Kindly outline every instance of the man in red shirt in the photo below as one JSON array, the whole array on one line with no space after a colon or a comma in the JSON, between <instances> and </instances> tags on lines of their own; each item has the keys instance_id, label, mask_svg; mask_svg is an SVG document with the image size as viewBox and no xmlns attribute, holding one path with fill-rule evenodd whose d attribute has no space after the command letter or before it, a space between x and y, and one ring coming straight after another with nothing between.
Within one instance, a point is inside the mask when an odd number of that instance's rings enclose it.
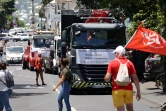
<instances>
[{"instance_id":1,"label":"man in red shirt","mask_svg":"<svg viewBox=\"0 0 166 111\"><path fill-rule=\"evenodd\" d=\"M128 71L129 77L131 77L133 80L135 84L136 90L137 88L136 99L139 100L141 99L140 88L138 78L136 74L136 72L133 63L126 58L125 57L125 51L124 47L120 46L119 46L112 52L116 54L115 55L116 59L113 60L109 63L107 71L105 78L104 78L106 82L110 82L111 76L112 78L112 94L114 106L117 108L117 111L125 111L125 109L124 105L126 105L126 107L127 111L134 111L133 108L133 89L131 81L127 86L118 86L115 81L115 80L117 76L120 65L120 61L123 65L124 64L126 63Z\"/></svg>"},{"instance_id":2,"label":"man in red shirt","mask_svg":"<svg viewBox=\"0 0 166 111\"><path fill-rule=\"evenodd\" d=\"M40 77L42 81L42 85L46 85L44 82L43 74L42 65L43 67L42 63L43 65L41 54L42 53L38 52L38 56L35 60L36 76L36 86L40 86L38 83L38 78L40 73Z\"/></svg>"}]
</instances>

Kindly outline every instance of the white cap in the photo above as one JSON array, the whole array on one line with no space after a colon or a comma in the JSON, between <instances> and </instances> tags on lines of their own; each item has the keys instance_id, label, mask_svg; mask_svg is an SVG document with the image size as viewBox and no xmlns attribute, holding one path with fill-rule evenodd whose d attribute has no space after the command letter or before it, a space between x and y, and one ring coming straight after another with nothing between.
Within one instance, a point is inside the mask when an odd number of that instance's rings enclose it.
<instances>
[{"instance_id":1,"label":"white cap","mask_svg":"<svg viewBox=\"0 0 166 111\"><path fill-rule=\"evenodd\" d=\"M115 52L119 53L119 55L125 54L125 48L123 46L119 46L112 52L115 53Z\"/></svg>"},{"instance_id":2,"label":"white cap","mask_svg":"<svg viewBox=\"0 0 166 111\"><path fill-rule=\"evenodd\" d=\"M38 51L38 55L41 55L43 53L40 51Z\"/></svg>"}]
</instances>

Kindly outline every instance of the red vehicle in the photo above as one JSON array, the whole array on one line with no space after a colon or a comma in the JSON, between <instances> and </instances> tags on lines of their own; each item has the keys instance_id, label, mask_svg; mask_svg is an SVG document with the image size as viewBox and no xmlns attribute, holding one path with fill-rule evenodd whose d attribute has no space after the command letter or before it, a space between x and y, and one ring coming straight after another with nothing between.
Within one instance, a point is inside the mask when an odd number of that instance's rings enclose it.
<instances>
[{"instance_id":1,"label":"red vehicle","mask_svg":"<svg viewBox=\"0 0 166 111\"><path fill-rule=\"evenodd\" d=\"M42 31L38 32L36 33L38 34L33 35L32 39L33 40L29 41L27 48L26 48L23 56L22 69L30 68L28 69L32 71L33 69L34 71L35 64L35 60L37 56L39 50L42 54L43 59L44 57L49 56L50 48L50 46L54 44L54 36L55 38L54 32L47 31L41 32Z\"/></svg>"}]
</instances>

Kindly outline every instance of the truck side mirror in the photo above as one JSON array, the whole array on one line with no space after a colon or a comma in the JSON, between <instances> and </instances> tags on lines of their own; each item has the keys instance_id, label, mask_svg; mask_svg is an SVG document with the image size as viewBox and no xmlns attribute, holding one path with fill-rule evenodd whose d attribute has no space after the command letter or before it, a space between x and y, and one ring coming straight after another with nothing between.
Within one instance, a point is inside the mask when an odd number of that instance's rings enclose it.
<instances>
[{"instance_id":1,"label":"truck side mirror","mask_svg":"<svg viewBox=\"0 0 166 111\"><path fill-rule=\"evenodd\" d=\"M62 42L66 42L67 40L67 32L68 31L64 30L62 32L61 38Z\"/></svg>"},{"instance_id":2,"label":"truck side mirror","mask_svg":"<svg viewBox=\"0 0 166 111\"><path fill-rule=\"evenodd\" d=\"M62 42L61 45L61 54L63 55L61 55L64 59L66 56L66 42Z\"/></svg>"},{"instance_id":3,"label":"truck side mirror","mask_svg":"<svg viewBox=\"0 0 166 111\"><path fill-rule=\"evenodd\" d=\"M4 52L4 55L6 55L6 52Z\"/></svg>"}]
</instances>

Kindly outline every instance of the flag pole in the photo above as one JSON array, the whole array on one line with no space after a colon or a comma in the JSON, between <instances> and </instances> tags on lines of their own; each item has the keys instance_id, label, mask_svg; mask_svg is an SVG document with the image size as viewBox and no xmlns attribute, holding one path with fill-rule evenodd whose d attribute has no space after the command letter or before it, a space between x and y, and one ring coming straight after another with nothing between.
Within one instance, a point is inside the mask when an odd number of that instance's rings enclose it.
<instances>
[{"instance_id":1,"label":"flag pole","mask_svg":"<svg viewBox=\"0 0 166 111\"><path fill-rule=\"evenodd\" d=\"M132 36L124 47L125 49L126 47L131 41L137 32L138 30L143 24L146 20L146 19L142 21L141 22L141 23L138 27L137 29Z\"/></svg>"},{"instance_id":2,"label":"flag pole","mask_svg":"<svg viewBox=\"0 0 166 111\"><path fill-rule=\"evenodd\" d=\"M137 29L132 36L124 47L125 49L126 47L130 42L133 38L137 31Z\"/></svg>"}]
</instances>

